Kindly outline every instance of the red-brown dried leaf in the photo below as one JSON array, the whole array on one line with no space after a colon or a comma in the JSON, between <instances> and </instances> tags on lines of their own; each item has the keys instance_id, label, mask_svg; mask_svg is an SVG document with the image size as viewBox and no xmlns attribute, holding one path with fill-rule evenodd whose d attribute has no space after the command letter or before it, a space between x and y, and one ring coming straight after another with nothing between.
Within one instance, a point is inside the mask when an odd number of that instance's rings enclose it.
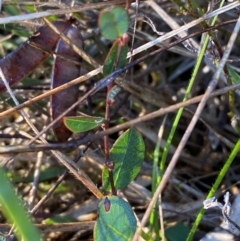
<instances>
[{"instance_id":1,"label":"red-brown dried leaf","mask_svg":"<svg viewBox=\"0 0 240 241\"><path fill-rule=\"evenodd\" d=\"M56 51L57 54L66 58L62 58L56 55L55 59L52 77L52 88L55 88L64 84L80 76L80 65L73 62L81 63L81 57L67 44L63 40L59 40ZM65 90L59 92L53 95L51 101L52 113L52 117L54 121L57 117L65 111L77 101L78 97L78 84ZM73 24L63 33L70 38L72 42L79 48L83 48L83 40L79 30L76 25ZM55 124L53 128L55 135L60 142L66 142L70 136L72 132L67 129L62 120ZM67 116L75 116L76 114L77 108L75 108L69 112Z\"/></svg>"},{"instance_id":2,"label":"red-brown dried leaf","mask_svg":"<svg viewBox=\"0 0 240 241\"><path fill-rule=\"evenodd\" d=\"M2 59L0 59L0 65L7 80L10 86L14 85L28 75L39 65L50 56L50 54L54 51L59 40L59 36L48 26L44 25L37 30L27 41L22 44L19 48L12 52ZM58 31L64 32L68 28L71 23L70 19L69 21L57 21L53 24L60 30ZM4 85L3 81L0 81L0 92L6 91L5 85ZM37 48L34 46L38 46Z\"/></svg>"}]
</instances>

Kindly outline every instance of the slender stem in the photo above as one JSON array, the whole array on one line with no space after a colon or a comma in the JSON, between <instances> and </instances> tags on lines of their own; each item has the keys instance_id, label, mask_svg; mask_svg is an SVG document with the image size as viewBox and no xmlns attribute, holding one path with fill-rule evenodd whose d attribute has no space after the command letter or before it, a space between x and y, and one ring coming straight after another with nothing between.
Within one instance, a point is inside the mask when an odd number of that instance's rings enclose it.
<instances>
[{"instance_id":1,"label":"slender stem","mask_svg":"<svg viewBox=\"0 0 240 241\"><path fill-rule=\"evenodd\" d=\"M108 168L109 177L109 181L111 186L112 194L115 195L117 194L116 187L115 189L113 174L114 165L113 161L115 160L110 160L109 149L109 137L107 134L105 137L104 135L104 140L105 158L105 164ZM109 128L110 116L110 106L111 106L108 100L108 95L112 88L113 84L111 84L107 86L107 92L106 103L105 120L104 130L106 130Z\"/></svg>"}]
</instances>

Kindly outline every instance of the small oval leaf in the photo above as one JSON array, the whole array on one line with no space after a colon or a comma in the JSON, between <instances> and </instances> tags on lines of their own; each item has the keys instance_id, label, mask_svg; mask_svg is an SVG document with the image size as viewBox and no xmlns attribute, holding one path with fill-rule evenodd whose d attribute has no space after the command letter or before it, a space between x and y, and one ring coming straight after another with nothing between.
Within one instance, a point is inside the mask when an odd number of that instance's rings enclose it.
<instances>
[{"instance_id":1,"label":"small oval leaf","mask_svg":"<svg viewBox=\"0 0 240 241\"><path fill-rule=\"evenodd\" d=\"M114 184L116 189L122 189L126 187L131 181L135 179L141 168L143 161L144 161L145 147L143 139L140 133L136 129L131 128L121 135L117 140L110 151L110 159L114 164L113 174ZM105 166L102 173L103 185L106 190L110 190L110 185L109 181L108 168Z\"/></svg>"},{"instance_id":2,"label":"small oval leaf","mask_svg":"<svg viewBox=\"0 0 240 241\"><path fill-rule=\"evenodd\" d=\"M112 73L115 67L115 63L117 59L118 53L119 45L117 41L115 41L110 50L108 54L104 63L103 69L103 73L105 77L106 76Z\"/></svg>"},{"instance_id":3,"label":"small oval leaf","mask_svg":"<svg viewBox=\"0 0 240 241\"><path fill-rule=\"evenodd\" d=\"M103 73L105 77L113 72L115 68L120 68L126 65L127 59L128 47L127 45L121 46L120 45L118 41L116 40L113 44L108 54L104 63L103 69Z\"/></svg>"},{"instance_id":4,"label":"small oval leaf","mask_svg":"<svg viewBox=\"0 0 240 241\"><path fill-rule=\"evenodd\" d=\"M98 211L99 216L96 223L94 230L94 241L111 241L115 240L122 241L131 241L136 230L137 225L135 217L131 207L127 202L120 198L116 196L108 196L101 201L99 205L99 213ZM106 202L109 206L106 211Z\"/></svg>"},{"instance_id":5,"label":"small oval leaf","mask_svg":"<svg viewBox=\"0 0 240 241\"><path fill-rule=\"evenodd\" d=\"M120 37L125 33L127 32L129 24L129 19L127 11L123 8L121 7L117 7L110 11L106 11L102 12L99 18L99 26L101 30L103 35L106 39L113 40L114 40Z\"/></svg>"},{"instance_id":6,"label":"small oval leaf","mask_svg":"<svg viewBox=\"0 0 240 241\"><path fill-rule=\"evenodd\" d=\"M99 126L104 122L104 118L100 117L82 116L79 116L75 117L65 117L64 119L64 123L68 129L75 133L78 133L88 131L93 129Z\"/></svg>"}]
</instances>

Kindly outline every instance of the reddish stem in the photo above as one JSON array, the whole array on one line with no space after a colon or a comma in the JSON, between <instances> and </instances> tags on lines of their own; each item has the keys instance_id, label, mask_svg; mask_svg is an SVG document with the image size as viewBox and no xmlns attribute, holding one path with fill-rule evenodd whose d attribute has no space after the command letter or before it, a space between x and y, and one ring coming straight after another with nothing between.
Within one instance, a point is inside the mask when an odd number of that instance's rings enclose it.
<instances>
[{"instance_id":1,"label":"reddish stem","mask_svg":"<svg viewBox=\"0 0 240 241\"><path fill-rule=\"evenodd\" d=\"M107 134L104 138L104 142L105 158L105 164L108 168L109 177L109 181L111 186L112 194L114 195L118 194L117 193L114 183L113 173L114 165L112 160L110 160L109 149L110 151L109 144L109 138ZM106 106L105 119L105 123L104 128L106 131L109 127L110 117L110 110L111 104L108 100L108 97L106 100ZM113 84L109 84L107 88L107 97L109 93L110 92L112 87L113 87Z\"/></svg>"}]
</instances>

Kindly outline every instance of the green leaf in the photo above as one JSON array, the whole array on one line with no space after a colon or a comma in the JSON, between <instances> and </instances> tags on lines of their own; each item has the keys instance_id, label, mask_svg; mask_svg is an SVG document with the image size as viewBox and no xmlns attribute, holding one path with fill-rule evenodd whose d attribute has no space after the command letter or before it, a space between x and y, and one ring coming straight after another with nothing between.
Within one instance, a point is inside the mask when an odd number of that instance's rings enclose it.
<instances>
[{"instance_id":1,"label":"green leaf","mask_svg":"<svg viewBox=\"0 0 240 241\"><path fill-rule=\"evenodd\" d=\"M4 12L8 13L10 16L20 15L19 9L14 5L5 5L4 8Z\"/></svg>"},{"instance_id":2,"label":"green leaf","mask_svg":"<svg viewBox=\"0 0 240 241\"><path fill-rule=\"evenodd\" d=\"M166 229L165 234L168 240L171 241L183 241L187 240L188 235L191 229L182 223L177 223L177 224L173 226Z\"/></svg>"},{"instance_id":3,"label":"green leaf","mask_svg":"<svg viewBox=\"0 0 240 241\"><path fill-rule=\"evenodd\" d=\"M99 216L96 223L94 230L94 241L111 241L115 240L120 241L131 241L136 230L136 225L137 225L135 216L130 205L122 199L116 196L108 196L103 199L100 203L98 212Z\"/></svg>"},{"instance_id":4,"label":"green leaf","mask_svg":"<svg viewBox=\"0 0 240 241\"><path fill-rule=\"evenodd\" d=\"M227 67L231 78L232 84L236 84L240 83L240 77L238 73L232 68L228 65Z\"/></svg>"},{"instance_id":5,"label":"green leaf","mask_svg":"<svg viewBox=\"0 0 240 241\"><path fill-rule=\"evenodd\" d=\"M120 68L126 65L127 60L128 46L126 45L122 46L122 47L120 46L118 41L116 40L113 44L108 54L104 63L103 70L104 77L112 73L116 67L120 67ZM119 57L118 55L119 52ZM118 61L118 65L117 63Z\"/></svg>"},{"instance_id":6,"label":"green leaf","mask_svg":"<svg viewBox=\"0 0 240 241\"><path fill-rule=\"evenodd\" d=\"M110 159L114 164L113 174L114 184L117 189L122 189L126 187L131 181L135 179L141 168L144 159L145 147L144 142L140 133L132 128L121 135L117 140L110 151ZM105 166L102 173L103 179L103 185L106 190L110 190L110 186L108 172L108 168Z\"/></svg>"},{"instance_id":7,"label":"green leaf","mask_svg":"<svg viewBox=\"0 0 240 241\"><path fill-rule=\"evenodd\" d=\"M36 7L33 5L25 5L25 9L31 12L35 12L36 11Z\"/></svg>"},{"instance_id":8,"label":"green leaf","mask_svg":"<svg viewBox=\"0 0 240 241\"><path fill-rule=\"evenodd\" d=\"M0 234L0 241L7 241L7 239L10 239L3 236Z\"/></svg>"},{"instance_id":9,"label":"green leaf","mask_svg":"<svg viewBox=\"0 0 240 241\"><path fill-rule=\"evenodd\" d=\"M120 68L126 65L127 61L128 46L126 45L124 45L121 50L120 57L119 55L118 67Z\"/></svg>"},{"instance_id":10,"label":"green leaf","mask_svg":"<svg viewBox=\"0 0 240 241\"><path fill-rule=\"evenodd\" d=\"M0 199L1 209L6 217L10 223L14 223L17 229L16 234L19 240L30 241L38 241L42 240L39 232L37 229L30 220L26 212L23 207L23 203L17 196L14 191L12 186L6 176L2 168L0 168Z\"/></svg>"},{"instance_id":11,"label":"green leaf","mask_svg":"<svg viewBox=\"0 0 240 241\"><path fill-rule=\"evenodd\" d=\"M116 60L117 60L119 45L117 41L115 41L110 50L108 54L104 63L103 69L103 73L105 77L106 76L110 74L114 71L115 65Z\"/></svg>"},{"instance_id":12,"label":"green leaf","mask_svg":"<svg viewBox=\"0 0 240 241\"><path fill-rule=\"evenodd\" d=\"M83 116L79 116L77 117L64 117L64 123L68 129L75 133L78 133L88 131L93 129L99 126L104 122L104 118L100 117Z\"/></svg>"},{"instance_id":13,"label":"green leaf","mask_svg":"<svg viewBox=\"0 0 240 241\"><path fill-rule=\"evenodd\" d=\"M114 40L120 37L125 33L127 32L129 24L129 19L127 11L123 8L121 7L117 7L110 11L106 11L102 12L99 18L99 26L101 30L103 35L106 39L113 40Z\"/></svg>"}]
</instances>

